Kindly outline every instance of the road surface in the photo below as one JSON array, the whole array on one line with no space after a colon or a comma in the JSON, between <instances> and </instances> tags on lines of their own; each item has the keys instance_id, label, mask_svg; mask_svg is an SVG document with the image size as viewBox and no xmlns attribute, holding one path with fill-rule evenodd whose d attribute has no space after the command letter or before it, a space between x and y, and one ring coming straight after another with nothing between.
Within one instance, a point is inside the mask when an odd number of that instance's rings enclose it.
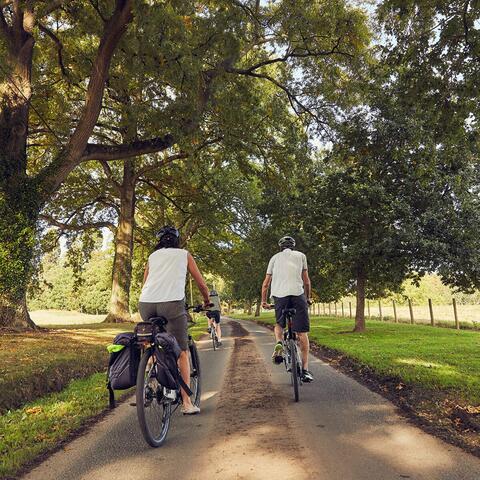
<instances>
[{"instance_id":1,"label":"road surface","mask_svg":"<svg viewBox=\"0 0 480 480\"><path fill-rule=\"evenodd\" d=\"M397 414L392 404L319 360L312 358L311 367L316 382L301 387L299 403L294 403L289 378L282 366L272 365L270 358L273 347L272 332L252 322L224 321L224 346L214 352L208 339L199 342L203 376L202 413L188 418L176 413L166 443L161 448L153 449L144 442L137 424L135 409L127 401L80 437L52 456L25 476L25 480L119 480L148 479L195 480L236 479L251 480L270 479L307 480L386 480L401 479L430 480L480 480L480 460L419 430Z\"/></svg>"}]
</instances>

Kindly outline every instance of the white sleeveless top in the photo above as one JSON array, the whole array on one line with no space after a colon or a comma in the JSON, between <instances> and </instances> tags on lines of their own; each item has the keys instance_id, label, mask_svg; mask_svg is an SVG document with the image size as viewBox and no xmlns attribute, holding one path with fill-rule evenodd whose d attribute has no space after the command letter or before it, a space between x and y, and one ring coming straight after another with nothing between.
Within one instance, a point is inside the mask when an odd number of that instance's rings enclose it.
<instances>
[{"instance_id":1,"label":"white sleeveless top","mask_svg":"<svg viewBox=\"0 0 480 480\"><path fill-rule=\"evenodd\" d=\"M185 296L185 287L187 270L188 254L187 250L175 248L161 248L150 255L148 261L148 275L139 299L140 302L155 303L182 300Z\"/></svg>"}]
</instances>

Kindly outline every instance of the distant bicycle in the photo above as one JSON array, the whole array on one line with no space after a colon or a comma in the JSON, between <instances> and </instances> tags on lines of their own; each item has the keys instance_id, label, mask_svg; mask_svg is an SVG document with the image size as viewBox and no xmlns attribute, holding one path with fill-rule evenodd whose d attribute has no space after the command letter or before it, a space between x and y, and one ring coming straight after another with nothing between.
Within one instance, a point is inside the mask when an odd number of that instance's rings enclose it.
<instances>
[{"instance_id":1,"label":"distant bicycle","mask_svg":"<svg viewBox=\"0 0 480 480\"><path fill-rule=\"evenodd\" d=\"M210 337L212 341L213 350L215 351L218 347L219 346L219 342L214 322L212 322L212 324L210 327Z\"/></svg>"},{"instance_id":2,"label":"distant bicycle","mask_svg":"<svg viewBox=\"0 0 480 480\"><path fill-rule=\"evenodd\" d=\"M180 388L172 390L165 387L159 383L156 373L157 361L154 351L157 346L155 337L157 333L166 331L165 327L169 320L164 317L154 317L142 324L142 331L137 334L137 339L143 350L142 356L138 368L136 390L136 404L138 421L143 435L147 443L153 447L158 447L163 444L167 436L170 424L171 416L182 403ZM199 357L195 342L189 333L188 338L188 345L190 365L190 386L192 402L195 406L199 406L201 391L201 373ZM206 311L202 305L187 307L187 310L192 309L196 312Z\"/></svg>"}]
</instances>

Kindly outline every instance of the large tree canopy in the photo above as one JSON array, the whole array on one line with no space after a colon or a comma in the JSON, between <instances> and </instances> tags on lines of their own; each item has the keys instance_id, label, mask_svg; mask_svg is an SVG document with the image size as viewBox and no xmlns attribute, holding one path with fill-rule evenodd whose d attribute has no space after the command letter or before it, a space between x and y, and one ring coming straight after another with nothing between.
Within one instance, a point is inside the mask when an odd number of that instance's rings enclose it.
<instances>
[{"instance_id":1,"label":"large tree canopy","mask_svg":"<svg viewBox=\"0 0 480 480\"><path fill-rule=\"evenodd\" d=\"M287 1L270 3L217 1L199 3L190 1L150 2L123 0L94 2L84 1L66 2L60 1L22 2L14 0L0 4L0 50L5 61L1 73L0 158L1 180L0 216L1 220L0 281L1 310L0 325L26 325L29 321L24 299L30 273L36 226L40 212L74 169L88 160L112 161L194 144L197 138L209 135L209 118L215 107L217 95L234 79L243 77L266 82L287 98L292 110L324 129L330 115L350 98L342 94L369 38L362 11L337 0L325 2Z\"/></svg>"}]
</instances>

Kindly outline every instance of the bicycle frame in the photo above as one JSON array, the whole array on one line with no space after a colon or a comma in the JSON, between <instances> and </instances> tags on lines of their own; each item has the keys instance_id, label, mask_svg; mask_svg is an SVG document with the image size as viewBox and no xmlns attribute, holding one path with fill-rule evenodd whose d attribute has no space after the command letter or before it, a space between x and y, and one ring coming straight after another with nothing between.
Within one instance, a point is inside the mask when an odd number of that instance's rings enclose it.
<instances>
[{"instance_id":1,"label":"bicycle frame","mask_svg":"<svg viewBox=\"0 0 480 480\"><path fill-rule=\"evenodd\" d=\"M291 380L294 390L294 396L296 402L299 398L298 385L302 385L301 375L302 361L297 342L296 334L293 330L293 319L294 313L288 310L285 314L285 318L286 324L283 335L283 342L284 353L283 355L286 371L291 374ZM293 348L290 347L293 343Z\"/></svg>"}]
</instances>

